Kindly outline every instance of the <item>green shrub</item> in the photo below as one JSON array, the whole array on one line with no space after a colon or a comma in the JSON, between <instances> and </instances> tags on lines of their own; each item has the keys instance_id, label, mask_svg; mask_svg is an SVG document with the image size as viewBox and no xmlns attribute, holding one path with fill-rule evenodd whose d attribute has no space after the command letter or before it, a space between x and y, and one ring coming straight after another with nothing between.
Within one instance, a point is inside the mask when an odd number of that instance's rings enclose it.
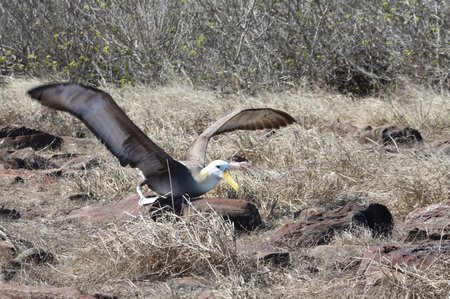
<instances>
[{"instance_id":1,"label":"green shrub","mask_svg":"<svg viewBox=\"0 0 450 299\"><path fill-rule=\"evenodd\" d=\"M3 75L29 75L41 77L53 77L94 84L112 82L122 86L136 82L160 84L176 79L187 80L198 86L210 87L224 91L246 90L251 91L263 88L284 88L300 82L329 87L344 93L367 94L378 90L387 84L396 84L400 78L442 89L448 89L450 84L450 5L448 1L411 0L363 1L318 0L280 1L220 1L91 0L67 2L26 0L3 3L0 9L0 70Z\"/></svg>"}]
</instances>

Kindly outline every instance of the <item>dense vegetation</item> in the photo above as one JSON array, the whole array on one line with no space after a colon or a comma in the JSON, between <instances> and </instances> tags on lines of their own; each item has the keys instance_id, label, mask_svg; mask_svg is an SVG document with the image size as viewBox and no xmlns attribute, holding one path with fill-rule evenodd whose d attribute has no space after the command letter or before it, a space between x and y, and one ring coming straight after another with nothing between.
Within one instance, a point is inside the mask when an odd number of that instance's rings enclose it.
<instances>
[{"instance_id":1,"label":"dense vegetation","mask_svg":"<svg viewBox=\"0 0 450 299\"><path fill-rule=\"evenodd\" d=\"M49 77L99 84L112 82L121 86L134 83L159 84L175 80L191 82L196 86L212 87L222 91L246 90L251 92L262 88L281 89L301 83L325 86L343 92L367 94L404 79L442 90L450 88L450 2L439 0L398 0L375 1L309 0L287 1L262 0L198 1L180 0L176 1L134 0L77 0L73 1L25 0L21 1L4 1L0 8L0 69L2 75Z\"/></svg>"}]
</instances>

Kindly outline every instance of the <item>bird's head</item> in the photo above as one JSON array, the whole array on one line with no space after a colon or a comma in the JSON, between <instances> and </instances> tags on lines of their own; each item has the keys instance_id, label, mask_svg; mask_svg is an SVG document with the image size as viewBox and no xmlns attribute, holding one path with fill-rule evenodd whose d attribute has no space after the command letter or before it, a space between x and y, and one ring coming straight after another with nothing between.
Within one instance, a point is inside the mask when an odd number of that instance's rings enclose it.
<instances>
[{"instance_id":1,"label":"bird's head","mask_svg":"<svg viewBox=\"0 0 450 299\"><path fill-rule=\"evenodd\" d=\"M222 160L215 160L210 163L204 168L203 168L201 172L208 177L212 177L217 179L217 183L222 177L236 192L239 192L240 187L239 187L238 183L234 180L230 174L229 170L231 165L227 162Z\"/></svg>"}]
</instances>

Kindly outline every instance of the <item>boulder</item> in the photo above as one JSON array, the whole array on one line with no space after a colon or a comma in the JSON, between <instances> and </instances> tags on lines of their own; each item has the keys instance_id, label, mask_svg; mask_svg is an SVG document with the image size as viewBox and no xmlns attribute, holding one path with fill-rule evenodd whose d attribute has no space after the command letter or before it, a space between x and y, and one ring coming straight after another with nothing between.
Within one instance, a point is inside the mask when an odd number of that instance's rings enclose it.
<instances>
[{"instance_id":1,"label":"boulder","mask_svg":"<svg viewBox=\"0 0 450 299\"><path fill-rule=\"evenodd\" d=\"M138 205L139 196L133 194L118 201L106 204L95 204L89 205L73 211L67 216L63 217L67 220L83 223L89 223L104 224L115 221L119 220L123 220L128 218L132 215L137 215L146 210Z\"/></svg>"},{"instance_id":2,"label":"boulder","mask_svg":"<svg viewBox=\"0 0 450 299\"><path fill-rule=\"evenodd\" d=\"M419 131L416 129L408 127L399 127L388 124L386 124L379 126L373 127L369 125L360 128L353 124L352 121L343 121L337 120L323 130L326 132L330 132L341 136L354 138L360 143L364 144L367 143L376 143L382 145L389 145L393 144L398 145L405 145L410 146L418 143L422 143L423 139Z\"/></svg>"},{"instance_id":3,"label":"boulder","mask_svg":"<svg viewBox=\"0 0 450 299\"><path fill-rule=\"evenodd\" d=\"M314 246L328 244L335 234L356 227L365 227L370 229L374 237L382 235L389 235L393 227L393 219L391 214L385 206L378 204L361 205L356 203L348 203L342 207L330 210L321 209L317 210L305 210L300 213L298 221L286 224L276 231L269 239L270 244L284 248L290 248Z\"/></svg>"},{"instance_id":4,"label":"boulder","mask_svg":"<svg viewBox=\"0 0 450 299\"><path fill-rule=\"evenodd\" d=\"M450 239L450 200L449 200L416 209L407 215L404 222L404 228L407 232L407 241L411 241L429 239L433 240Z\"/></svg>"},{"instance_id":5,"label":"boulder","mask_svg":"<svg viewBox=\"0 0 450 299\"><path fill-rule=\"evenodd\" d=\"M352 223L358 226L368 228L372 231L372 235L375 237L385 237L390 235L392 231L394 223L393 218L390 212L387 207L381 204L373 203L363 207L353 215L352 219Z\"/></svg>"},{"instance_id":6,"label":"boulder","mask_svg":"<svg viewBox=\"0 0 450 299\"><path fill-rule=\"evenodd\" d=\"M396 144L397 145L414 145L423 142L423 138L418 130L408 127L401 128L388 124L384 124L386 125L378 126L370 130L367 130L362 134L358 137L358 142L361 143L375 142L382 145Z\"/></svg>"},{"instance_id":7,"label":"boulder","mask_svg":"<svg viewBox=\"0 0 450 299\"><path fill-rule=\"evenodd\" d=\"M61 298L70 299L95 299L98 297L83 292L77 288L71 287L63 287L59 288L46 286L28 286L16 284L11 284L0 284L0 298L10 299L29 298L36 298L57 299Z\"/></svg>"},{"instance_id":8,"label":"boulder","mask_svg":"<svg viewBox=\"0 0 450 299\"><path fill-rule=\"evenodd\" d=\"M207 213L214 212L233 223L236 229L241 230L252 230L262 226L262 222L261 217L257 208L255 205L245 200L239 199L209 198L205 198L192 201L188 204L183 204L181 211L181 214L184 218L197 213Z\"/></svg>"},{"instance_id":9,"label":"boulder","mask_svg":"<svg viewBox=\"0 0 450 299\"><path fill-rule=\"evenodd\" d=\"M18 126L8 125L0 128L0 143L1 147L20 149L30 147L36 150L40 150L46 147L53 149L59 149L63 143L63 139L59 137L37 130L29 128L22 126Z\"/></svg>"},{"instance_id":10,"label":"boulder","mask_svg":"<svg viewBox=\"0 0 450 299\"><path fill-rule=\"evenodd\" d=\"M365 276L367 284L374 284L384 277L389 273L393 275L399 275L405 272L404 269L412 271L417 270L425 270L439 260L450 260L450 240L442 241L431 241L427 243L419 245L402 246L386 244L379 246L374 246L369 248L364 252L362 260L356 275Z\"/></svg>"},{"instance_id":11,"label":"boulder","mask_svg":"<svg viewBox=\"0 0 450 299\"><path fill-rule=\"evenodd\" d=\"M4 168L15 169L26 169L30 170L43 169L52 169L57 168L57 165L51 162L47 159L40 156L30 147L21 149L15 151L11 153L6 153L0 157L0 162Z\"/></svg>"},{"instance_id":12,"label":"boulder","mask_svg":"<svg viewBox=\"0 0 450 299\"><path fill-rule=\"evenodd\" d=\"M158 200L149 206L149 211L153 220L168 212L184 217L188 217L196 214L209 213L215 213L227 220L231 221L237 230L253 230L264 225L263 224L259 211L255 205L245 200L239 199L211 198L205 198L197 199L187 202L185 199L169 198Z\"/></svg>"},{"instance_id":13,"label":"boulder","mask_svg":"<svg viewBox=\"0 0 450 299\"><path fill-rule=\"evenodd\" d=\"M0 219L9 219L16 220L20 218L21 216L20 212L14 209L4 208L6 207L2 206L0 208Z\"/></svg>"}]
</instances>

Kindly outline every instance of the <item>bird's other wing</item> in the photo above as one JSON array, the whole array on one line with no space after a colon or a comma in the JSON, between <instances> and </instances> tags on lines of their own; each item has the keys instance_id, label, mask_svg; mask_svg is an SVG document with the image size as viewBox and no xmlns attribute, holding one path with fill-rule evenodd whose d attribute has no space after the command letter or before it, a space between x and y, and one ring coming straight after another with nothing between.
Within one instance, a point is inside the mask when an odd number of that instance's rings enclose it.
<instances>
[{"instance_id":1,"label":"bird's other wing","mask_svg":"<svg viewBox=\"0 0 450 299\"><path fill-rule=\"evenodd\" d=\"M110 95L100 90L95 88L73 83L56 83L37 87L28 91L28 93L32 98L37 100L43 105L54 109L68 112L81 120L111 152L115 156L118 158L122 166L128 165L139 168L145 176L152 175L163 175L167 173L167 166L176 162L165 152L142 132L128 117L125 113L114 101Z\"/></svg>"},{"instance_id":2,"label":"bird's other wing","mask_svg":"<svg viewBox=\"0 0 450 299\"><path fill-rule=\"evenodd\" d=\"M296 122L294 118L286 112L269 108L261 108L257 109L245 109L234 112L219 119L209 127L200 135L196 139L191 145L186 154L185 159L199 164L200 165L204 165L204 164L208 142L211 137L217 135L227 132L237 130L252 130L277 129Z\"/></svg>"}]
</instances>

